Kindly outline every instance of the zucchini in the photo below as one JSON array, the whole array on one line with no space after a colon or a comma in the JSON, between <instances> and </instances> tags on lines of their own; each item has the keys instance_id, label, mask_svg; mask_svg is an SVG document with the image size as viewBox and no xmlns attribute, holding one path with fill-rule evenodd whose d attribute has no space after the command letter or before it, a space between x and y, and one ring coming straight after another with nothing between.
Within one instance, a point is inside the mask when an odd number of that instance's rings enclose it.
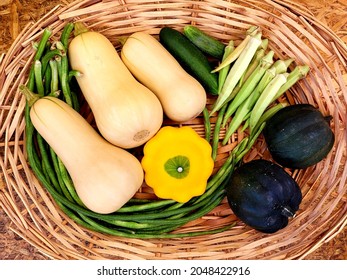
<instances>
[{"instance_id":1,"label":"zucchini","mask_svg":"<svg viewBox=\"0 0 347 280\"><path fill-rule=\"evenodd\" d=\"M218 77L216 73L211 73L213 68L204 53L199 49L187 38L179 31L169 27L165 27L160 30L159 34L159 38L160 42L168 51L180 64L186 71L200 82L207 92L214 95L218 94Z\"/></svg>"},{"instance_id":2,"label":"zucchini","mask_svg":"<svg viewBox=\"0 0 347 280\"><path fill-rule=\"evenodd\" d=\"M196 26L189 25L184 27L183 32L186 37L203 52L216 58L220 60L223 58L223 57L225 46L222 42L214 38L207 34Z\"/></svg>"}]
</instances>

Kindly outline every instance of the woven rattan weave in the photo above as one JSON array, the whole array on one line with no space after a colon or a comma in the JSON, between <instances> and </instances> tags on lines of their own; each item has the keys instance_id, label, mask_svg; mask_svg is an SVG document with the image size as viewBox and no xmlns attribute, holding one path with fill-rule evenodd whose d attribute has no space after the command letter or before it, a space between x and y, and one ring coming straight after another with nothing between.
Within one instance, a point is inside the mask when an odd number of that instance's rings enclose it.
<instances>
[{"instance_id":1,"label":"woven rattan weave","mask_svg":"<svg viewBox=\"0 0 347 280\"><path fill-rule=\"evenodd\" d=\"M0 140L0 152L1 180L5 182L0 188L0 205L13 222L13 230L43 253L54 259L298 259L303 258L341 230L347 223L346 119L347 115L347 49L343 42L330 30L311 16L305 9L288 1L220 1L148 1L127 0L111 1L86 0L74 2L67 6L58 6L39 21L28 25L1 59L0 72ZM194 24L225 43L232 38L237 43L243 38L245 30L251 25L258 25L270 42L269 46L279 58L294 57L297 64L308 64L311 69L309 75L294 86L284 97L292 104L308 102L318 107L323 113L333 115L332 126L336 139L332 152L320 163L304 170L288 170L301 186L303 201L296 216L285 229L270 235L262 234L246 226L234 216L225 200L207 215L183 226L177 232L213 229L236 222L235 226L228 230L217 234L185 238L159 239L143 239L125 238L88 231L68 218L59 208L43 186L38 181L27 162L25 145L24 98L18 91L18 86L26 82L34 51L31 44L39 40L44 28L50 27L54 34L59 34L66 22L83 21L90 27L103 33L119 48L119 37L128 35L136 31L146 31L156 36L162 26L171 26L181 30L186 24ZM236 143L242 140L246 132L238 131L233 137L233 141L219 150L216 166L220 165ZM259 157L270 158L261 136L254 148L243 160L247 161ZM200 117L188 124L200 133L204 133L204 120ZM145 197L150 190L144 186L137 197ZM207 107L214 101L209 99Z\"/></svg>"}]
</instances>

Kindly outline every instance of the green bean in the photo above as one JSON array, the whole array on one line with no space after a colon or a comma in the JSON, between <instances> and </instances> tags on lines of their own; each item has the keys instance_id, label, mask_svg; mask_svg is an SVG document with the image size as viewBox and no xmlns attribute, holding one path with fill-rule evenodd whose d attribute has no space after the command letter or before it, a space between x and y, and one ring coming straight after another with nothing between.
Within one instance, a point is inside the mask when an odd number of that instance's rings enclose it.
<instances>
[{"instance_id":1,"label":"green bean","mask_svg":"<svg viewBox=\"0 0 347 280\"><path fill-rule=\"evenodd\" d=\"M131 238L152 239L164 238L162 239L169 238L178 238L191 237L203 235L208 235L217 233L222 232L232 227L234 224L229 225L225 227L220 228L220 229L205 231L196 232L182 233L167 233L159 234L155 233L149 234L142 233L144 234L131 234L122 232L118 230L112 229L101 225L97 223L91 219L88 219L88 226L93 228L93 230L103 233L107 234L116 235L122 237Z\"/></svg>"},{"instance_id":2,"label":"green bean","mask_svg":"<svg viewBox=\"0 0 347 280\"><path fill-rule=\"evenodd\" d=\"M71 97L72 107L78 112L80 110L80 106L77 94L75 92L71 91L70 90Z\"/></svg>"},{"instance_id":3,"label":"green bean","mask_svg":"<svg viewBox=\"0 0 347 280\"><path fill-rule=\"evenodd\" d=\"M139 211L154 210L156 210L168 205L171 205L177 203L173 200L159 200L157 201L151 202L141 205L129 206L125 206L118 210L118 213L123 213Z\"/></svg>"},{"instance_id":4,"label":"green bean","mask_svg":"<svg viewBox=\"0 0 347 280\"><path fill-rule=\"evenodd\" d=\"M56 61L58 72L59 81L61 80L62 72L62 64L61 60L62 62L62 57L60 56L56 56L54 60Z\"/></svg>"},{"instance_id":5,"label":"green bean","mask_svg":"<svg viewBox=\"0 0 347 280\"><path fill-rule=\"evenodd\" d=\"M266 110L262 116L260 117L259 121L256 126L255 125L254 131L258 131L258 130L263 123L266 123L267 120L271 118L274 114L284 107L288 105L285 101L284 103L280 103Z\"/></svg>"},{"instance_id":6,"label":"green bean","mask_svg":"<svg viewBox=\"0 0 347 280\"><path fill-rule=\"evenodd\" d=\"M203 111L204 122L205 132L205 139L209 142L210 142L211 134L211 127L209 114L207 108L205 107Z\"/></svg>"},{"instance_id":7,"label":"green bean","mask_svg":"<svg viewBox=\"0 0 347 280\"><path fill-rule=\"evenodd\" d=\"M50 146L49 152L50 150L50 154L52 161L53 167L55 171L55 175L56 174L59 186L59 189L56 190L61 194L63 193L62 190L63 186L64 188L64 183L60 172L59 169L57 156L53 149Z\"/></svg>"},{"instance_id":8,"label":"green bean","mask_svg":"<svg viewBox=\"0 0 347 280\"><path fill-rule=\"evenodd\" d=\"M256 132L252 134L252 136L248 142L247 140L247 146L243 149L241 153L237 155L236 160L237 162L241 160L250 150L254 144L254 143L265 126L265 123L262 123L259 128Z\"/></svg>"},{"instance_id":9,"label":"green bean","mask_svg":"<svg viewBox=\"0 0 347 280\"><path fill-rule=\"evenodd\" d=\"M59 85L58 70L57 61L52 59L52 60L49 61L51 72L51 87L50 92L55 92L59 90Z\"/></svg>"},{"instance_id":10,"label":"green bean","mask_svg":"<svg viewBox=\"0 0 347 280\"><path fill-rule=\"evenodd\" d=\"M68 78L69 72L68 60L67 56L62 56L60 61L60 65L58 62L58 67L60 75L60 82L63 95L65 99L65 102L72 107L73 107L71 96L70 88L69 83L69 76Z\"/></svg>"},{"instance_id":11,"label":"green bean","mask_svg":"<svg viewBox=\"0 0 347 280\"><path fill-rule=\"evenodd\" d=\"M47 68L44 75L44 87L45 95L49 95L51 92L51 86L52 74L51 67L47 67Z\"/></svg>"},{"instance_id":12,"label":"green bean","mask_svg":"<svg viewBox=\"0 0 347 280\"><path fill-rule=\"evenodd\" d=\"M58 201L56 201L57 204L60 208L67 216L78 224L82 226L87 229L94 231L98 231L97 229L86 222L77 215L72 211L68 208L62 203Z\"/></svg>"},{"instance_id":13,"label":"green bean","mask_svg":"<svg viewBox=\"0 0 347 280\"><path fill-rule=\"evenodd\" d=\"M61 56L63 55L61 51L62 50L56 49L52 50L51 50L46 53L45 54L41 60L42 66L42 73L45 73L48 68L49 62L57 56Z\"/></svg>"},{"instance_id":14,"label":"green bean","mask_svg":"<svg viewBox=\"0 0 347 280\"><path fill-rule=\"evenodd\" d=\"M41 98L42 97L44 96L44 90L42 74L41 69L42 71L42 66L40 61L38 60L37 59L34 63L34 72L36 88L37 88L37 92Z\"/></svg>"},{"instance_id":15,"label":"green bean","mask_svg":"<svg viewBox=\"0 0 347 280\"><path fill-rule=\"evenodd\" d=\"M214 186L221 176L222 177L226 172L226 171L232 162L233 160L233 153L231 153L227 159L219 169L215 175L208 181L206 189L208 190Z\"/></svg>"},{"instance_id":16,"label":"green bean","mask_svg":"<svg viewBox=\"0 0 347 280\"><path fill-rule=\"evenodd\" d=\"M74 24L72 23L67 23L64 27L61 35L61 39L60 39L63 45L66 50L68 49L68 42L70 35L72 32L74 28Z\"/></svg>"},{"instance_id":17,"label":"green bean","mask_svg":"<svg viewBox=\"0 0 347 280\"><path fill-rule=\"evenodd\" d=\"M42 163L46 168L47 175L48 177L51 181L53 186L58 190L60 189L58 181L55 175L55 173L51 166L51 162L48 155L45 142L41 135L38 133L36 133L37 137L36 137L38 145L42 160Z\"/></svg>"},{"instance_id":18,"label":"green bean","mask_svg":"<svg viewBox=\"0 0 347 280\"><path fill-rule=\"evenodd\" d=\"M77 202L79 205L84 206L83 202L80 199L77 194L73 185L73 183L63 163L59 158L60 157L57 157L58 163L58 167L64 183L65 189L67 190L69 198L70 196L71 198L71 200Z\"/></svg>"},{"instance_id":19,"label":"green bean","mask_svg":"<svg viewBox=\"0 0 347 280\"><path fill-rule=\"evenodd\" d=\"M220 204L225 195L225 191L223 187L223 189L213 195L213 198L210 203L203 204L203 205L199 211L195 212L189 213L189 215L185 217L181 217L173 223L172 220L168 219L142 219L141 222L153 224L151 225L173 225L177 224L178 227L203 216L213 210L216 206Z\"/></svg>"}]
</instances>

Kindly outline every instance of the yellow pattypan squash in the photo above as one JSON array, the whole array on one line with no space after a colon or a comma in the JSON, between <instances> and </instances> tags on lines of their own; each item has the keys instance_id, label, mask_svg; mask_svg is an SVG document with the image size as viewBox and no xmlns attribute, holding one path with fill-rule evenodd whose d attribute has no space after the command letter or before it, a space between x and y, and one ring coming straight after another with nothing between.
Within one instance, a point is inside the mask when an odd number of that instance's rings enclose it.
<instances>
[{"instance_id":1,"label":"yellow pattypan squash","mask_svg":"<svg viewBox=\"0 0 347 280\"><path fill-rule=\"evenodd\" d=\"M188 126L179 127L165 126L160 129L157 134L148 141L144 147L144 156L141 163L145 173L145 183L152 188L157 197L164 199L172 199L181 203L185 203L193 197L201 195L205 192L208 179L213 172L214 162L211 156L212 149L210 145L206 140L199 136L195 130Z\"/></svg>"}]
</instances>

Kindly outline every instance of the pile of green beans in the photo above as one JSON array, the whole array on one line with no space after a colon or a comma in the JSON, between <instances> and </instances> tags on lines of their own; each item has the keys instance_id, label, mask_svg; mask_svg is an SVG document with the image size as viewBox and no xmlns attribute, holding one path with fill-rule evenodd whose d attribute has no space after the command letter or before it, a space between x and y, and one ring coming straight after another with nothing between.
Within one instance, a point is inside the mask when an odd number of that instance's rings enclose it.
<instances>
[{"instance_id":1,"label":"pile of green beans","mask_svg":"<svg viewBox=\"0 0 347 280\"><path fill-rule=\"evenodd\" d=\"M229 156L221 167L208 181L206 191L203 195L193 198L188 203L181 203L171 200L150 200L132 199L119 210L111 214L98 214L84 207L75 191L72 181L64 165L51 148L34 128L29 116L30 104L27 104L25 110L26 132L26 146L29 163L34 173L47 190L58 205L67 216L85 228L102 233L131 238L173 238L194 236L222 232L233 226L232 224L213 230L196 231L180 233L174 231L191 221L199 218L207 214L222 202L225 196L225 187L235 167L241 163L242 158L251 148L261 131L262 127L249 138L245 138L231 151ZM30 72L27 87L30 91L35 92L42 96L49 95L56 95L78 111L79 110L78 97L70 88L71 77L78 74L70 69L67 55L69 38L74 26L70 23L65 26L59 41L50 43L51 31L47 29L43 31L42 38L37 47L33 65ZM217 153L220 127L224 116L225 108L218 113L218 119L213 133L212 134L208 110L204 109L205 131L206 139L212 143L214 158Z\"/></svg>"}]
</instances>

